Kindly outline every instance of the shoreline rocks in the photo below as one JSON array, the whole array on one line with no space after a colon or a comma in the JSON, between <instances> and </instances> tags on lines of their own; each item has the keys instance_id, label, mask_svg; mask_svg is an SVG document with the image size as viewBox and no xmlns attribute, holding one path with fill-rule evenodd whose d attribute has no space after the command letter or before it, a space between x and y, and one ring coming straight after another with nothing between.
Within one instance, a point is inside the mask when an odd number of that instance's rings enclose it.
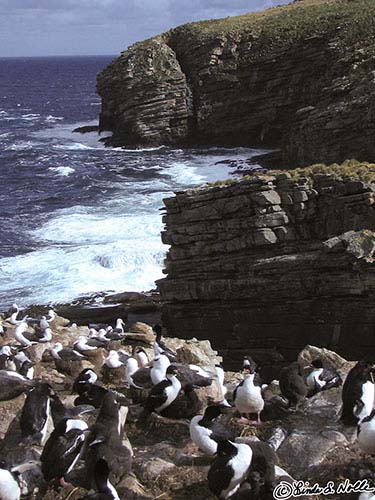
<instances>
[{"instance_id":1,"label":"shoreline rocks","mask_svg":"<svg viewBox=\"0 0 375 500\"><path fill-rule=\"evenodd\" d=\"M155 289L147 292L124 292L107 294L105 293L88 296L79 297L70 303L58 303L53 305L56 312L61 316L68 318L71 322L80 325L84 325L88 323L114 323L118 317L126 317L130 323L141 321L153 324L160 322L160 316L161 304L159 294ZM25 308L24 313L32 316L40 314L45 314L50 307L47 305L31 305Z\"/></svg>"}]
</instances>

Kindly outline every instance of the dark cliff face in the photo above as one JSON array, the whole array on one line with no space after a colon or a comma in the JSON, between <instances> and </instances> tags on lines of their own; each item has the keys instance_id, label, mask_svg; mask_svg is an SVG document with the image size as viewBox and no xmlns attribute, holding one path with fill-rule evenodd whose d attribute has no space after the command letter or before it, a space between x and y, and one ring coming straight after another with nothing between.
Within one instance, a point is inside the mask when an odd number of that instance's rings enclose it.
<instances>
[{"instance_id":1,"label":"dark cliff face","mask_svg":"<svg viewBox=\"0 0 375 500\"><path fill-rule=\"evenodd\" d=\"M313 173L293 178L288 174L252 178L227 186L184 192L165 200L166 211L163 241L171 246L166 261L166 278L157 282L164 305L164 321L169 331L181 337L209 338L225 355L228 362L259 349L275 348L291 360L307 343L334 348L352 358L375 354L373 336L375 329L375 268L373 262L375 243L375 184L351 178Z\"/></svg>"},{"instance_id":2,"label":"dark cliff face","mask_svg":"<svg viewBox=\"0 0 375 500\"><path fill-rule=\"evenodd\" d=\"M349 157L366 160L375 160L374 128L375 124L375 3L371 0L305 0L290 5L228 19L184 25L160 36L132 46L98 76L98 91L102 98L101 128L113 130L115 144L182 144L190 142L207 144L281 146L286 166L304 165L319 162L341 161Z\"/></svg>"}]
</instances>

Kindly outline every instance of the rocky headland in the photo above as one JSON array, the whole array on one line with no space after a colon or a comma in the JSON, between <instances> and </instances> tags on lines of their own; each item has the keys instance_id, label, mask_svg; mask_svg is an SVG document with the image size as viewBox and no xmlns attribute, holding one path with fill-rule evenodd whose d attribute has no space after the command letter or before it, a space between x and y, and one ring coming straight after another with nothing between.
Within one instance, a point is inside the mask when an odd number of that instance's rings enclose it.
<instances>
[{"instance_id":1,"label":"rocky headland","mask_svg":"<svg viewBox=\"0 0 375 500\"><path fill-rule=\"evenodd\" d=\"M240 181L229 181L179 193L165 201L163 242L170 245L165 266L166 278L157 282L163 304L163 320L167 330L182 338L189 338L193 335L200 339L209 338L224 357L228 366L235 366L245 353L257 357L261 364L275 365L280 359L279 353L291 361L306 343L329 347L352 359L375 355L374 339L375 319L374 307L375 275L373 262L375 246L375 208L374 165L350 161L342 165L318 165L289 172L273 172L249 176Z\"/></svg>"},{"instance_id":2,"label":"rocky headland","mask_svg":"<svg viewBox=\"0 0 375 500\"><path fill-rule=\"evenodd\" d=\"M372 139L375 122L375 50L374 26L375 6L373 0L303 0L284 6L231 18L187 24L150 39L131 46L98 75L98 92L102 99L100 130L112 130L111 144L119 145L200 144L262 146L282 149L282 167L307 165L318 162L341 162L348 158L369 161L375 161L375 147Z\"/></svg>"}]
</instances>

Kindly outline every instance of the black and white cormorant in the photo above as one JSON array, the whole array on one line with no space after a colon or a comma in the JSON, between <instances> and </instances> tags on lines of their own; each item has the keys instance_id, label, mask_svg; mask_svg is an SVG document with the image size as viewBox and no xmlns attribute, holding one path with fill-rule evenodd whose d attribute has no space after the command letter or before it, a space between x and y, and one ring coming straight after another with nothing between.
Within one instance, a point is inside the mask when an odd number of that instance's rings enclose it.
<instances>
[{"instance_id":1,"label":"black and white cormorant","mask_svg":"<svg viewBox=\"0 0 375 500\"><path fill-rule=\"evenodd\" d=\"M170 364L166 371L166 378L154 386L151 390L145 404L145 410L151 413L154 411L159 413L170 405L177 397L181 389L181 383L176 376L178 372L177 368Z\"/></svg>"},{"instance_id":2,"label":"black and white cormorant","mask_svg":"<svg viewBox=\"0 0 375 500\"><path fill-rule=\"evenodd\" d=\"M216 455L218 442L221 440L232 440L234 437L229 429L218 420L223 411L223 407L219 405L212 405L207 407L203 415L197 415L193 417L190 423L190 436L192 440L198 447L202 451L208 455Z\"/></svg>"},{"instance_id":3,"label":"black and white cormorant","mask_svg":"<svg viewBox=\"0 0 375 500\"><path fill-rule=\"evenodd\" d=\"M219 441L217 449L217 455L210 468L208 474L208 481L211 492L215 494L218 499L227 499L234 495L246 479L250 468L253 454L250 446L242 443L235 443L228 440Z\"/></svg>"},{"instance_id":4,"label":"black and white cormorant","mask_svg":"<svg viewBox=\"0 0 375 500\"><path fill-rule=\"evenodd\" d=\"M306 384L308 388L309 392L309 397L321 391L327 390L331 388L340 386L342 384L342 380L340 374L335 370L331 368L324 368L323 363L321 359L316 359L311 362L313 368L307 376L306 379Z\"/></svg>"}]
</instances>

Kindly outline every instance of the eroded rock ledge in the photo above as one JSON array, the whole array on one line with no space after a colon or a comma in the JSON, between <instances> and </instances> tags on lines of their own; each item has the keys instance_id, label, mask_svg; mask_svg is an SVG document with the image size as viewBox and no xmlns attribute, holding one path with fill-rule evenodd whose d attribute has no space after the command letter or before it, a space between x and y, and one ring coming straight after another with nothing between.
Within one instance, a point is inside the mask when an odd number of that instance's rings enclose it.
<instances>
[{"instance_id":1,"label":"eroded rock ledge","mask_svg":"<svg viewBox=\"0 0 375 500\"><path fill-rule=\"evenodd\" d=\"M343 167L333 167L328 174L317 173L323 169L318 166L303 171L265 176L254 176L237 183L177 193L175 197L164 200L166 209L163 242L171 246L166 259L166 278L157 282L164 305L164 322L168 329L183 338L197 337L201 339L209 338L215 347L220 349L226 360L236 360L246 353L254 353L254 349L275 348L291 360L306 343L330 347L352 358L375 354L374 340L375 322L375 267L373 263L375 242L375 185L349 174L369 176L374 166L357 166L353 170L349 163Z\"/></svg>"},{"instance_id":2,"label":"eroded rock ledge","mask_svg":"<svg viewBox=\"0 0 375 500\"><path fill-rule=\"evenodd\" d=\"M133 45L98 75L98 92L102 98L100 129L113 131L112 145L179 144L190 143L281 147L285 166L307 165L316 162L333 162L355 157L360 160L375 160L374 128L375 124L375 42L374 33L375 5L372 0L305 0L265 11L221 20L187 24L156 37Z\"/></svg>"}]
</instances>

